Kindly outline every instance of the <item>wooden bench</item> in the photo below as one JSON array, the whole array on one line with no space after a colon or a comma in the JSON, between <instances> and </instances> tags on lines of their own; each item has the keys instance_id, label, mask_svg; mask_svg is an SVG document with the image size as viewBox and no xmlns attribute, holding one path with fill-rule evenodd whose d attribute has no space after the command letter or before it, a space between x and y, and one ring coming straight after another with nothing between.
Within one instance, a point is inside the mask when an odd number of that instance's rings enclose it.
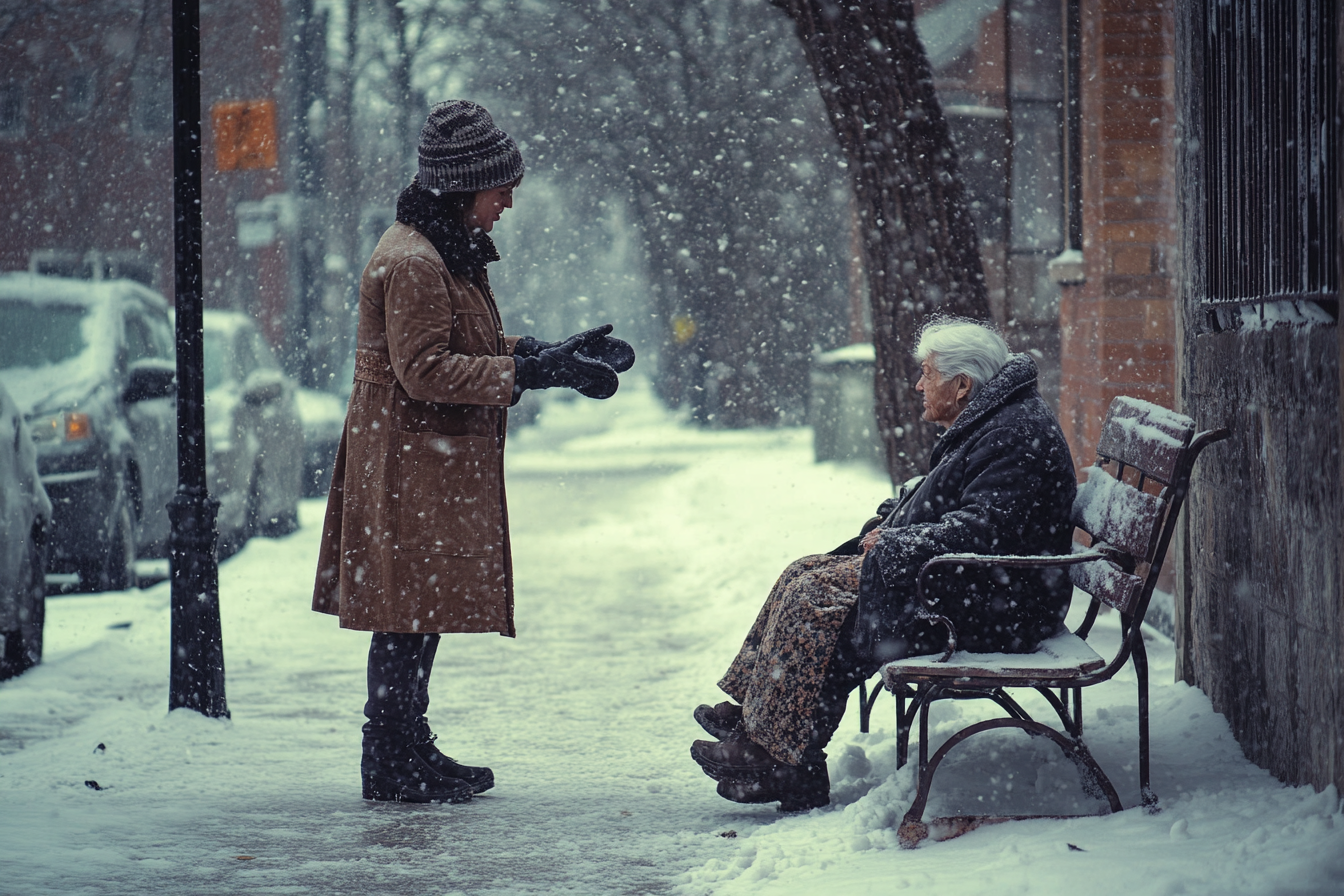
<instances>
[{"instance_id":1,"label":"wooden bench","mask_svg":"<svg viewBox=\"0 0 1344 896\"><path fill-rule=\"evenodd\" d=\"M1106 802L1099 815L1123 809L1115 789L1083 741L1082 689L1109 680L1132 660L1137 678L1138 730L1138 773L1142 806L1157 812L1157 797L1150 785L1147 661L1141 627L1187 490L1193 465L1203 448L1230 435L1226 429L1196 433L1192 419L1145 401L1120 396L1113 401L1103 424L1096 462L1079 488L1073 508L1073 524L1090 536L1091 546L1060 557L1018 557L959 554L939 556L922 566L917 585L918 598L935 611L924 594L930 574L979 566L1029 568L1066 567L1075 586L1092 597L1086 615L1075 632L1064 630L1027 654L974 654L956 650L954 635L943 655L910 657L887 664L880 672L884 686L896 696L899 765L907 763L911 730L918 719L919 780L916 796L899 829L900 843L910 848L929 836L944 840L989 822L1017 818L1066 816L963 816L923 820L932 781L941 761L960 743L983 731L1013 728L1054 741L1077 766L1085 791ZM931 704L944 699L991 701L1008 716L981 720L957 731L929 757L928 715ZM1103 604L1119 612L1122 634L1118 649L1108 659L1098 654L1086 639ZM1058 717L1063 730L1036 721L1008 691L1028 687L1042 695ZM871 707L871 700L862 693L863 710Z\"/></svg>"}]
</instances>

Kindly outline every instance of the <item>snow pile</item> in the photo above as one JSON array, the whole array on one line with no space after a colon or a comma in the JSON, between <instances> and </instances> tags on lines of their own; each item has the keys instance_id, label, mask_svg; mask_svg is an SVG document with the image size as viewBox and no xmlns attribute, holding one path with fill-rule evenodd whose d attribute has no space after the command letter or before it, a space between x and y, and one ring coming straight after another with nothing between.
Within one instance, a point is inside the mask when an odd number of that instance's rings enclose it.
<instances>
[{"instance_id":1,"label":"snow pile","mask_svg":"<svg viewBox=\"0 0 1344 896\"><path fill-rule=\"evenodd\" d=\"M1339 893L1344 885L1344 826L1337 793L1284 787L1247 762L1202 693L1172 681L1171 643L1154 635L1153 778L1164 812L998 825L912 851L897 850L894 831L913 794L913 766L896 771L891 697L880 697L870 735L848 717L830 750L834 803L799 817L722 801L686 751L701 733L689 715L695 704L723 699L714 686L780 569L799 555L828 549L854 534L891 487L867 466L814 465L806 429L706 432L682 425L632 381L607 403L547 399L538 426L510 433L508 476L517 581L519 639L453 635L441 645L431 687L431 722L451 756L493 766L499 786L464 806L366 805L358 795L359 731L367 638L308 610L322 503L304 502L300 532L281 540L256 539L220 569L230 721L167 712L169 588L50 599L46 662L21 678L0 684L0 892L8 894L471 894L887 894L906 889L953 893ZM964 743L939 772L930 812L1094 812L1071 766L1050 746L1016 735L986 735ZM1126 676L1087 695L1088 738L1129 806L1137 803L1133 678ZM940 704L933 713L935 743L977 707ZM1103 636L1115 637L1113 614L1097 624Z\"/></svg>"},{"instance_id":2,"label":"snow pile","mask_svg":"<svg viewBox=\"0 0 1344 896\"><path fill-rule=\"evenodd\" d=\"M988 826L953 840L901 851L895 832L915 793L914 761L897 771L895 740L890 697L880 697L874 720L888 729L862 736L845 725L831 747L832 807L802 816L771 819L764 813L736 826L735 852L681 876L682 894L808 893L881 894L934 889L950 893L1229 894L1338 894L1344 891L1344 819L1334 787L1318 794L1309 787L1287 788L1245 760L1222 717L1213 713L1203 692L1172 681L1172 643L1154 633L1148 641L1154 678L1152 772L1163 810L1154 816L1134 808L1115 816L1018 822ZM1082 793L1075 770L1051 743L1018 733L978 735L958 747L940 767L925 816L964 814L1092 813L1102 806ZM1137 806L1137 740L1133 674L1128 671L1117 680L1085 692L1086 735L1100 764L1109 773L1126 806ZM995 713L968 702L935 705L931 739L936 746L966 723ZM1102 633L1118 636L1114 613L1097 624ZM1027 706L1043 721L1052 716L1039 699Z\"/></svg>"}]
</instances>

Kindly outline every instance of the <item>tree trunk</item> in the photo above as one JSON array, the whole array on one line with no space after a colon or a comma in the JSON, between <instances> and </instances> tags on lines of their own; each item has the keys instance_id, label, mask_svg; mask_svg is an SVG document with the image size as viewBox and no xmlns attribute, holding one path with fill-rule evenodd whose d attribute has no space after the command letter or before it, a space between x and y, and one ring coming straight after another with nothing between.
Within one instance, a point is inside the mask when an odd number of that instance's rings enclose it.
<instances>
[{"instance_id":1,"label":"tree trunk","mask_svg":"<svg viewBox=\"0 0 1344 896\"><path fill-rule=\"evenodd\" d=\"M886 448L888 469L894 483L923 470L934 430L920 421L922 403L912 387L920 372L910 353L920 323L933 312L989 320L990 312L975 228L966 205L957 156L934 88L928 59L916 33L911 0L773 0L793 19L848 164L858 204L872 311L876 357L875 393L878 422Z\"/></svg>"}]
</instances>

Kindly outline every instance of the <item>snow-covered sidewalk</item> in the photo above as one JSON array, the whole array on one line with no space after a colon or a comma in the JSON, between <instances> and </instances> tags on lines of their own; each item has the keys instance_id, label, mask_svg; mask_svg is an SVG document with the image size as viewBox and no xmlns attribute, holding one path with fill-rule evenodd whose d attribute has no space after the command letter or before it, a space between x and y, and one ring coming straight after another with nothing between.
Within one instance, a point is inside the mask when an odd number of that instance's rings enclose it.
<instances>
[{"instance_id":1,"label":"snow-covered sidewalk","mask_svg":"<svg viewBox=\"0 0 1344 896\"><path fill-rule=\"evenodd\" d=\"M863 467L812 463L808 430L705 432L680 425L642 389L626 387L609 403L551 401L538 425L512 436L508 461L519 637L446 637L432 678L430 719L451 756L494 767L499 786L464 806L367 805L358 796L359 732L367 639L307 610L322 502L305 503L301 531L284 540L255 540L220 570L230 721L167 710L168 602L167 583L142 591L49 600L46 662L20 679L0 684L0 894L492 894L888 894L905 889L945 893L1229 894L1344 894L1344 822L1337 793L1285 787L1248 762L1201 692L1172 682L1173 646L1154 634L1154 784L1163 801L1162 813L999 825L909 852L896 848L895 827L913 792L912 768L896 771L891 700L881 697L868 736L848 717L831 748L833 805L801 816L723 802L686 752L700 731L689 716L694 704L718 701L715 683L778 572L791 559L844 541L890 490L883 475ZM936 783L932 811L1089 811L1073 770L1049 745L1008 735L972 739ZM1089 740L1129 806L1136 803L1133 680L1126 677L1090 697ZM944 736L954 714L976 709L938 706L935 737Z\"/></svg>"}]
</instances>

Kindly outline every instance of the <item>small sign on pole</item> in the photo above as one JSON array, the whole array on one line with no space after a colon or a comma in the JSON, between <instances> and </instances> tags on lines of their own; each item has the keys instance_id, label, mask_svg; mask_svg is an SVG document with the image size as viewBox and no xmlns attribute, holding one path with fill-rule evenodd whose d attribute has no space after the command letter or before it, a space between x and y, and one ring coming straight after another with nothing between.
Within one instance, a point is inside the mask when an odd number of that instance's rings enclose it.
<instances>
[{"instance_id":1,"label":"small sign on pole","mask_svg":"<svg viewBox=\"0 0 1344 896\"><path fill-rule=\"evenodd\" d=\"M270 99L220 101L213 105L211 111L212 126L214 133L217 171L227 171L253 169L272 169L278 166L276 115L275 101Z\"/></svg>"}]
</instances>

